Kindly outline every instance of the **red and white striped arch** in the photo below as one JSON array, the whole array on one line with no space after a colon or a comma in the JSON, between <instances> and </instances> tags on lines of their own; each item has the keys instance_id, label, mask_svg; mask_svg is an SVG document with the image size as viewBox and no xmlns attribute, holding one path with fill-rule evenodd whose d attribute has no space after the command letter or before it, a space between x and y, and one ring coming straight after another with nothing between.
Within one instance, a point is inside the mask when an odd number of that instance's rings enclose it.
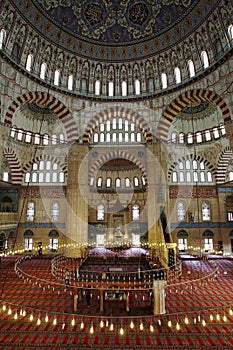
<instances>
[{"instance_id":1,"label":"red and white striped arch","mask_svg":"<svg viewBox=\"0 0 233 350\"><path fill-rule=\"evenodd\" d=\"M203 162L208 169L210 172L211 170L212 175L216 178L216 170L212 164L207 160L202 157L203 156L191 154L190 155L181 157L170 166L168 172L168 179L172 178L171 177L171 175L174 170L181 160L183 162L186 160L196 160L200 162Z\"/></svg>"},{"instance_id":2,"label":"red and white striped arch","mask_svg":"<svg viewBox=\"0 0 233 350\"><path fill-rule=\"evenodd\" d=\"M180 113L182 109L189 105L192 102L201 102L203 101L210 102L216 105L221 109L224 121L227 122L231 120L230 112L224 100L218 95L214 92L206 90L202 90L198 89L199 90L193 90L187 91L179 96L173 101L170 104L166 109L163 114L159 124L159 133L161 141L166 142L168 137L168 132L171 124L176 116Z\"/></svg>"},{"instance_id":3,"label":"red and white striped arch","mask_svg":"<svg viewBox=\"0 0 233 350\"><path fill-rule=\"evenodd\" d=\"M15 112L22 104L32 103L36 103L46 107L52 110L56 114L63 124L66 131L67 136L67 140L70 142L78 140L77 128L76 124L68 108L60 101L50 94L43 92L39 92L31 92L24 94L20 96L12 102L7 111L5 117L5 123L12 126L12 119Z\"/></svg>"},{"instance_id":4,"label":"red and white striped arch","mask_svg":"<svg viewBox=\"0 0 233 350\"><path fill-rule=\"evenodd\" d=\"M222 152L219 157L219 158L217 166L217 175L216 177L217 183L224 183L226 180L226 174L227 168L232 157L232 149L231 151L230 147L226 147Z\"/></svg>"},{"instance_id":5,"label":"red and white striped arch","mask_svg":"<svg viewBox=\"0 0 233 350\"><path fill-rule=\"evenodd\" d=\"M19 160L13 149L9 148L5 148L3 153L5 158L7 159L9 167L11 171L11 180L13 184L21 184L22 180L22 176L21 165Z\"/></svg>"},{"instance_id":6,"label":"red and white striped arch","mask_svg":"<svg viewBox=\"0 0 233 350\"><path fill-rule=\"evenodd\" d=\"M126 151L120 150L113 150L105 154L95 161L89 171L89 178L94 177L95 177L96 173L101 167L104 164L110 160L120 158L129 160L136 165L137 165L145 179L147 182L147 174L145 166L142 164L138 158Z\"/></svg>"},{"instance_id":7,"label":"red and white striped arch","mask_svg":"<svg viewBox=\"0 0 233 350\"><path fill-rule=\"evenodd\" d=\"M45 154L47 155L44 155L36 156L34 160L33 161L31 160L24 166L22 170L23 174L27 173L25 172L30 172L32 168L32 164L34 163L38 163L41 161L51 161L51 163L57 163L59 168L59 171L63 171L66 175L67 173L67 165L61 162L60 160L56 159L56 157L49 155Z\"/></svg>"},{"instance_id":8,"label":"red and white striped arch","mask_svg":"<svg viewBox=\"0 0 233 350\"><path fill-rule=\"evenodd\" d=\"M110 120L115 117L120 117L124 119L126 119L133 122L136 126L140 128L144 137L146 141L147 142L151 142L153 139L152 134L150 131L147 123L141 115L129 108L116 106L116 107L103 110L99 113L94 116L89 122L85 130L83 137L83 142L85 143L89 143L92 137L94 131L96 127L108 120Z\"/></svg>"}]
</instances>

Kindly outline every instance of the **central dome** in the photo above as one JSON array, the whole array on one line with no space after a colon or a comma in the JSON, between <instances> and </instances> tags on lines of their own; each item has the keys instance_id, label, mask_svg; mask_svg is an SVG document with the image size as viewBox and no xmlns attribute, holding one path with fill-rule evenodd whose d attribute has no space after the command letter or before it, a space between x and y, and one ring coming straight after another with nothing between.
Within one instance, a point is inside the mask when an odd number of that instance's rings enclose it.
<instances>
[{"instance_id":1,"label":"central dome","mask_svg":"<svg viewBox=\"0 0 233 350\"><path fill-rule=\"evenodd\" d=\"M92 1L88 0L80 1L69 0L65 1L61 0L54 1L34 0L34 4L39 9L58 26L60 26L76 35L83 40L100 42L104 44L119 45L126 44L155 37L163 31L168 29L189 13L192 7L200 1L198 0L191 0L169 1L164 0L160 1L142 0L138 1L132 0L114 0L110 1L102 0L96 0Z\"/></svg>"},{"instance_id":2,"label":"central dome","mask_svg":"<svg viewBox=\"0 0 233 350\"><path fill-rule=\"evenodd\" d=\"M79 56L80 58L111 62L118 62L149 58L175 45L190 35L205 22L213 11L218 6L219 0L135 0L52 0L8 0L27 23L50 42Z\"/></svg>"}]
</instances>

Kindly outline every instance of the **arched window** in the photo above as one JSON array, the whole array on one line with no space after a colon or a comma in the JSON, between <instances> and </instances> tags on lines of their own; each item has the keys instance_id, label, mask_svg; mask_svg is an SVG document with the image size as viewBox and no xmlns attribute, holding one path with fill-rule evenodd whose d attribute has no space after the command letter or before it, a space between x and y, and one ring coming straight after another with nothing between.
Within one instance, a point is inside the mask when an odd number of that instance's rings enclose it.
<instances>
[{"instance_id":1,"label":"arched window","mask_svg":"<svg viewBox=\"0 0 233 350\"><path fill-rule=\"evenodd\" d=\"M139 206L138 204L134 204L132 208L132 219L133 221L138 220L140 219L140 215Z\"/></svg>"},{"instance_id":2,"label":"arched window","mask_svg":"<svg viewBox=\"0 0 233 350\"><path fill-rule=\"evenodd\" d=\"M35 211L34 202L28 202L27 207L27 212L26 217L27 221L32 221L30 222L34 221L34 217Z\"/></svg>"},{"instance_id":3,"label":"arched window","mask_svg":"<svg viewBox=\"0 0 233 350\"><path fill-rule=\"evenodd\" d=\"M214 127L213 130L213 135L215 139L220 137L218 128L216 127Z\"/></svg>"},{"instance_id":4,"label":"arched window","mask_svg":"<svg viewBox=\"0 0 233 350\"><path fill-rule=\"evenodd\" d=\"M5 171L4 170L2 180L6 182L10 181L9 180L9 173Z\"/></svg>"},{"instance_id":5,"label":"arched window","mask_svg":"<svg viewBox=\"0 0 233 350\"><path fill-rule=\"evenodd\" d=\"M189 132L187 135L187 142L188 144L192 144L193 142L193 133Z\"/></svg>"},{"instance_id":6,"label":"arched window","mask_svg":"<svg viewBox=\"0 0 233 350\"><path fill-rule=\"evenodd\" d=\"M24 250L28 252L31 252L33 248L33 231L29 230L26 230L24 233Z\"/></svg>"},{"instance_id":7,"label":"arched window","mask_svg":"<svg viewBox=\"0 0 233 350\"><path fill-rule=\"evenodd\" d=\"M103 204L99 204L97 207L97 220L99 221L103 221L104 219L104 206Z\"/></svg>"},{"instance_id":8,"label":"arched window","mask_svg":"<svg viewBox=\"0 0 233 350\"><path fill-rule=\"evenodd\" d=\"M64 172L59 172L59 181L60 183L64 183L65 181L65 176Z\"/></svg>"},{"instance_id":9,"label":"arched window","mask_svg":"<svg viewBox=\"0 0 233 350\"><path fill-rule=\"evenodd\" d=\"M179 143L183 144L184 142L184 133L180 132L182 133L179 133Z\"/></svg>"},{"instance_id":10,"label":"arched window","mask_svg":"<svg viewBox=\"0 0 233 350\"><path fill-rule=\"evenodd\" d=\"M19 62L20 58L20 45L16 42L14 42L12 50L12 54L11 56L14 61Z\"/></svg>"},{"instance_id":11,"label":"arched window","mask_svg":"<svg viewBox=\"0 0 233 350\"><path fill-rule=\"evenodd\" d=\"M64 143L64 135L65 134L61 133L59 135L59 141L60 143Z\"/></svg>"},{"instance_id":12,"label":"arched window","mask_svg":"<svg viewBox=\"0 0 233 350\"><path fill-rule=\"evenodd\" d=\"M171 141L172 143L176 143L177 141L177 132L173 131L171 135Z\"/></svg>"},{"instance_id":13,"label":"arched window","mask_svg":"<svg viewBox=\"0 0 233 350\"><path fill-rule=\"evenodd\" d=\"M54 145L58 144L57 143L57 135L56 134L52 134L51 140L51 144Z\"/></svg>"},{"instance_id":14,"label":"arched window","mask_svg":"<svg viewBox=\"0 0 233 350\"><path fill-rule=\"evenodd\" d=\"M210 207L208 203L204 201L202 204L202 220L205 221L210 221Z\"/></svg>"},{"instance_id":15,"label":"arched window","mask_svg":"<svg viewBox=\"0 0 233 350\"><path fill-rule=\"evenodd\" d=\"M138 95L141 93L140 81L137 79L135 81L135 94Z\"/></svg>"},{"instance_id":16,"label":"arched window","mask_svg":"<svg viewBox=\"0 0 233 350\"><path fill-rule=\"evenodd\" d=\"M220 130L222 135L225 135L226 133L225 126L222 124L220 124Z\"/></svg>"},{"instance_id":17,"label":"arched window","mask_svg":"<svg viewBox=\"0 0 233 350\"><path fill-rule=\"evenodd\" d=\"M203 233L204 245L204 250L205 252L209 252L213 251L213 232L209 230L207 230Z\"/></svg>"},{"instance_id":18,"label":"arched window","mask_svg":"<svg viewBox=\"0 0 233 350\"><path fill-rule=\"evenodd\" d=\"M87 80L84 78L82 78L81 83L81 91L83 92L87 92Z\"/></svg>"},{"instance_id":19,"label":"arched window","mask_svg":"<svg viewBox=\"0 0 233 350\"><path fill-rule=\"evenodd\" d=\"M126 81L122 81L122 96L127 96L127 85Z\"/></svg>"},{"instance_id":20,"label":"arched window","mask_svg":"<svg viewBox=\"0 0 233 350\"><path fill-rule=\"evenodd\" d=\"M100 95L100 89L101 85L100 80L96 80L95 85L95 95Z\"/></svg>"},{"instance_id":21,"label":"arched window","mask_svg":"<svg viewBox=\"0 0 233 350\"><path fill-rule=\"evenodd\" d=\"M201 132L197 132L196 135L196 141L197 143L201 143L202 141L202 133Z\"/></svg>"},{"instance_id":22,"label":"arched window","mask_svg":"<svg viewBox=\"0 0 233 350\"><path fill-rule=\"evenodd\" d=\"M46 63L42 63L41 66L40 74L40 78L44 80L45 78L46 68L46 66L47 68Z\"/></svg>"},{"instance_id":23,"label":"arched window","mask_svg":"<svg viewBox=\"0 0 233 350\"><path fill-rule=\"evenodd\" d=\"M205 130L205 137L206 141L210 141L211 139L211 135L209 130Z\"/></svg>"},{"instance_id":24,"label":"arched window","mask_svg":"<svg viewBox=\"0 0 233 350\"><path fill-rule=\"evenodd\" d=\"M17 140L22 141L23 137L23 131L19 129L17 135Z\"/></svg>"},{"instance_id":25,"label":"arched window","mask_svg":"<svg viewBox=\"0 0 233 350\"><path fill-rule=\"evenodd\" d=\"M73 75L69 75L68 78L68 90L73 90Z\"/></svg>"},{"instance_id":26,"label":"arched window","mask_svg":"<svg viewBox=\"0 0 233 350\"><path fill-rule=\"evenodd\" d=\"M102 177L99 177L97 180L97 187L102 187L102 179L103 181Z\"/></svg>"},{"instance_id":27,"label":"arched window","mask_svg":"<svg viewBox=\"0 0 233 350\"><path fill-rule=\"evenodd\" d=\"M114 84L111 80L108 84L108 96L110 97L114 96Z\"/></svg>"},{"instance_id":28,"label":"arched window","mask_svg":"<svg viewBox=\"0 0 233 350\"><path fill-rule=\"evenodd\" d=\"M51 230L48 235L49 237L49 247L51 252L57 252L58 250L58 243L59 233L55 230Z\"/></svg>"},{"instance_id":29,"label":"arched window","mask_svg":"<svg viewBox=\"0 0 233 350\"><path fill-rule=\"evenodd\" d=\"M115 183L116 188L120 188L121 186L121 182L120 178L116 178Z\"/></svg>"},{"instance_id":30,"label":"arched window","mask_svg":"<svg viewBox=\"0 0 233 350\"><path fill-rule=\"evenodd\" d=\"M130 179L129 178L125 178L125 187L130 187Z\"/></svg>"},{"instance_id":31,"label":"arched window","mask_svg":"<svg viewBox=\"0 0 233 350\"><path fill-rule=\"evenodd\" d=\"M154 82L153 78L149 78L148 81L148 85L149 91L150 93L154 92Z\"/></svg>"},{"instance_id":32,"label":"arched window","mask_svg":"<svg viewBox=\"0 0 233 350\"><path fill-rule=\"evenodd\" d=\"M29 183L30 181L30 172L27 172L25 175L25 181L24 179L25 183Z\"/></svg>"},{"instance_id":33,"label":"arched window","mask_svg":"<svg viewBox=\"0 0 233 350\"><path fill-rule=\"evenodd\" d=\"M175 171L173 171L172 174L172 182L176 183L178 180L177 176L177 172Z\"/></svg>"},{"instance_id":34,"label":"arched window","mask_svg":"<svg viewBox=\"0 0 233 350\"><path fill-rule=\"evenodd\" d=\"M40 135L36 133L35 135L34 133L34 143L35 145L39 145L40 143Z\"/></svg>"},{"instance_id":35,"label":"arched window","mask_svg":"<svg viewBox=\"0 0 233 350\"><path fill-rule=\"evenodd\" d=\"M166 73L162 73L161 75L162 89L166 89L167 87L167 74Z\"/></svg>"},{"instance_id":36,"label":"arched window","mask_svg":"<svg viewBox=\"0 0 233 350\"><path fill-rule=\"evenodd\" d=\"M194 64L192 60L189 60L188 63L189 74L190 78L194 77L195 75L195 69Z\"/></svg>"},{"instance_id":37,"label":"arched window","mask_svg":"<svg viewBox=\"0 0 233 350\"><path fill-rule=\"evenodd\" d=\"M90 179L90 186L93 187L94 185L94 179L93 175Z\"/></svg>"},{"instance_id":38,"label":"arched window","mask_svg":"<svg viewBox=\"0 0 233 350\"><path fill-rule=\"evenodd\" d=\"M202 51L201 56L202 61L203 65L203 66L205 69L209 67L209 61L208 56L206 51Z\"/></svg>"},{"instance_id":39,"label":"arched window","mask_svg":"<svg viewBox=\"0 0 233 350\"><path fill-rule=\"evenodd\" d=\"M110 188L111 186L111 181L112 183L111 178L108 177L106 180L106 187Z\"/></svg>"},{"instance_id":40,"label":"arched window","mask_svg":"<svg viewBox=\"0 0 233 350\"><path fill-rule=\"evenodd\" d=\"M33 56L30 54L27 56L26 66L26 70L30 72L31 70Z\"/></svg>"},{"instance_id":41,"label":"arched window","mask_svg":"<svg viewBox=\"0 0 233 350\"><path fill-rule=\"evenodd\" d=\"M43 135L43 145L48 145L49 143L49 138L48 134L44 134L46 135Z\"/></svg>"},{"instance_id":42,"label":"arched window","mask_svg":"<svg viewBox=\"0 0 233 350\"><path fill-rule=\"evenodd\" d=\"M31 142L32 136L31 132L26 132L25 137L25 141L26 143L30 143Z\"/></svg>"},{"instance_id":43,"label":"arched window","mask_svg":"<svg viewBox=\"0 0 233 350\"><path fill-rule=\"evenodd\" d=\"M228 33L230 41L231 40L233 40L233 24L230 24L228 28Z\"/></svg>"},{"instance_id":44,"label":"arched window","mask_svg":"<svg viewBox=\"0 0 233 350\"><path fill-rule=\"evenodd\" d=\"M181 82L181 74L179 66L178 68L177 66L174 70L175 80L176 84L182 83Z\"/></svg>"},{"instance_id":45,"label":"arched window","mask_svg":"<svg viewBox=\"0 0 233 350\"><path fill-rule=\"evenodd\" d=\"M54 85L58 86L59 84L60 71L58 70L56 70L54 74Z\"/></svg>"},{"instance_id":46,"label":"arched window","mask_svg":"<svg viewBox=\"0 0 233 350\"><path fill-rule=\"evenodd\" d=\"M185 207L183 202L178 202L177 205L177 217L178 221L183 221L185 218Z\"/></svg>"},{"instance_id":47,"label":"arched window","mask_svg":"<svg viewBox=\"0 0 233 350\"><path fill-rule=\"evenodd\" d=\"M0 32L0 49L4 48L3 47L6 36L6 33L4 29L3 28Z\"/></svg>"},{"instance_id":48,"label":"arched window","mask_svg":"<svg viewBox=\"0 0 233 350\"><path fill-rule=\"evenodd\" d=\"M59 213L59 204L58 202L54 202L53 204L52 202L51 215L51 220L54 221L58 221Z\"/></svg>"},{"instance_id":49,"label":"arched window","mask_svg":"<svg viewBox=\"0 0 233 350\"><path fill-rule=\"evenodd\" d=\"M177 233L178 243L178 250L181 252L183 252L187 250L187 244L188 234L185 230L181 230Z\"/></svg>"},{"instance_id":50,"label":"arched window","mask_svg":"<svg viewBox=\"0 0 233 350\"><path fill-rule=\"evenodd\" d=\"M139 181L138 177L134 177L134 186L137 187L139 186Z\"/></svg>"}]
</instances>

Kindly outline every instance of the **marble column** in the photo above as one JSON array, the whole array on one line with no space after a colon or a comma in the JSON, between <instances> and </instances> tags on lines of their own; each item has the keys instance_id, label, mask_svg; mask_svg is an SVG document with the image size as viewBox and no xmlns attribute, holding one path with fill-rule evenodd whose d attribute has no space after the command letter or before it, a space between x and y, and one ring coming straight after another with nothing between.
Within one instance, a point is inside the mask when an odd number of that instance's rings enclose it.
<instances>
[{"instance_id":1,"label":"marble column","mask_svg":"<svg viewBox=\"0 0 233 350\"><path fill-rule=\"evenodd\" d=\"M166 280L154 280L153 283L153 287L154 305L153 313L154 315L165 314L166 312L166 307L165 303L166 291L165 292L166 284L167 284Z\"/></svg>"},{"instance_id":2,"label":"marble column","mask_svg":"<svg viewBox=\"0 0 233 350\"><path fill-rule=\"evenodd\" d=\"M88 239L88 189L89 191L88 182L88 157L84 157L88 154L88 147L83 145L77 144L73 144L69 152L68 159L68 168L67 191L67 228L66 232L68 240L72 243L80 248L80 253L78 248L74 249L69 248L69 256L79 256L83 246L87 245Z\"/></svg>"}]
</instances>

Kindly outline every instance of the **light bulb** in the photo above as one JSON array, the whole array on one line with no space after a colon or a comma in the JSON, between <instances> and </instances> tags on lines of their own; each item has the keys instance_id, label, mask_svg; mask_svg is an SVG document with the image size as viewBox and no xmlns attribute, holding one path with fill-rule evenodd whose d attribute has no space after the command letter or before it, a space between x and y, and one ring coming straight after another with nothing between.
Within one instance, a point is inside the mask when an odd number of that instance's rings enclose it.
<instances>
[{"instance_id":1,"label":"light bulb","mask_svg":"<svg viewBox=\"0 0 233 350\"><path fill-rule=\"evenodd\" d=\"M227 322L227 318L225 314L223 317L223 321L226 322Z\"/></svg>"},{"instance_id":2,"label":"light bulb","mask_svg":"<svg viewBox=\"0 0 233 350\"><path fill-rule=\"evenodd\" d=\"M84 328L84 322L82 321L80 325L81 330L85 329Z\"/></svg>"},{"instance_id":3,"label":"light bulb","mask_svg":"<svg viewBox=\"0 0 233 350\"><path fill-rule=\"evenodd\" d=\"M119 331L120 335L124 335L124 330L122 326L121 325L120 332Z\"/></svg>"},{"instance_id":4,"label":"light bulb","mask_svg":"<svg viewBox=\"0 0 233 350\"><path fill-rule=\"evenodd\" d=\"M47 314L45 317L45 322L47 323L49 319Z\"/></svg>"},{"instance_id":5,"label":"light bulb","mask_svg":"<svg viewBox=\"0 0 233 350\"><path fill-rule=\"evenodd\" d=\"M18 315L16 311L15 313L14 318L16 321L18 319Z\"/></svg>"},{"instance_id":6,"label":"light bulb","mask_svg":"<svg viewBox=\"0 0 233 350\"><path fill-rule=\"evenodd\" d=\"M180 328L180 325L177 321L176 326L176 328L179 332Z\"/></svg>"},{"instance_id":7,"label":"light bulb","mask_svg":"<svg viewBox=\"0 0 233 350\"><path fill-rule=\"evenodd\" d=\"M213 321L214 318L212 314L210 314L210 321Z\"/></svg>"},{"instance_id":8,"label":"light bulb","mask_svg":"<svg viewBox=\"0 0 233 350\"><path fill-rule=\"evenodd\" d=\"M11 315L12 313L12 311L10 307L8 310L8 315Z\"/></svg>"},{"instance_id":9,"label":"light bulb","mask_svg":"<svg viewBox=\"0 0 233 350\"><path fill-rule=\"evenodd\" d=\"M71 322L71 325L74 326L75 324L75 319L73 318Z\"/></svg>"},{"instance_id":10,"label":"light bulb","mask_svg":"<svg viewBox=\"0 0 233 350\"><path fill-rule=\"evenodd\" d=\"M189 324L189 321L187 317L186 316L184 320L185 324Z\"/></svg>"},{"instance_id":11,"label":"light bulb","mask_svg":"<svg viewBox=\"0 0 233 350\"><path fill-rule=\"evenodd\" d=\"M4 304L2 308L3 311L6 311L6 305Z\"/></svg>"},{"instance_id":12,"label":"light bulb","mask_svg":"<svg viewBox=\"0 0 233 350\"><path fill-rule=\"evenodd\" d=\"M140 330L143 331L144 327L143 323L141 321L140 326Z\"/></svg>"},{"instance_id":13,"label":"light bulb","mask_svg":"<svg viewBox=\"0 0 233 350\"><path fill-rule=\"evenodd\" d=\"M205 327L206 326L206 322L203 318L202 323L202 325Z\"/></svg>"},{"instance_id":14,"label":"light bulb","mask_svg":"<svg viewBox=\"0 0 233 350\"><path fill-rule=\"evenodd\" d=\"M109 328L111 332L112 331L114 330L114 326L113 323L111 323Z\"/></svg>"},{"instance_id":15,"label":"light bulb","mask_svg":"<svg viewBox=\"0 0 233 350\"><path fill-rule=\"evenodd\" d=\"M233 313L232 309L229 309L229 314L232 315L233 315Z\"/></svg>"},{"instance_id":16,"label":"light bulb","mask_svg":"<svg viewBox=\"0 0 233 350\"><path fill-rule=\"evenodd\" d=\"M37 325L40 325L41 323L41 321L39 317L37 320Z\"/></svg>"},{"instance_id":17,"label":"light bulb","mask_svg":"<svg viewBox=\"0 0 233 350\"><path fill-rule=\"evenodd\" d=\"M53 323L53 325L56 325L57 324L57 320L58 319L54 318Z\"/></svg>"},{"instance_id":18,"label":"light bulb","mask_svg":"<svg viewBox=\"0 0 233 350\"><path fill-rule=\"evenodd\" d=\"M30 321L33 321L33 314L31 314L29 318Z\"/></svg>"},{"instance_id":19,"label":"light bulb","mask_svg":"<svg viewBox=\"0 0 233 350\"><path fill-rule=\"evenodd\" d=\"M102 319L100 322L100 327L103 328L104 327L104 323Z\"/></svg>"},{"instance_id":20,"label":"light bulb","mask_svg":"<svg viewBox=\"0 0 233 350\"><path fill-rule=\"evenodd\" d=\"M172 325L172 323L170 319L168 322L168 327L171 327Z\"/></svg>"},{"instance_id":21,"label":"light bulb","mask_svg":"<svg viewBox=\"0 0 233 350\"><path fill-rule=\"evenodd\" d=\"M150 326L150 332L154 332L154 328L152 324Z\"/></svg>"},{"instance_id":22,"label":"light bulb","mask_svg":"<svg viewBox=\"0 0 233 350\"><path fill-rule=\"evenodd\" d=\"M219 322L220 318L220 315L218 314L217 313L216 318Z\"/></svg>"},{"instance_id":23,"label":"light bulb","mask_svg":"<svg viewBox=\"0 0 233 350\"><path fill-rule=\"evenodd\" d=\"M63 322L62 326L62 330L66 329L65 328L65 322Z\"/></svg>"},{"instance_id":24,"label":"light bulb","mask_svg":"<svg viewBox=\"0 0 233 350\"><path fill-rule=\"evenodd\" d=\"M94 329L93 324L90 329L90 334L93 334L94 333Z\"/></svg>"},{"instance_id":25,"label":"light bulb","mask_svg":"<svg viewBox=\"0 0 233 350\"><path fill-rule=\"evenodd\" d=\"M132 320L130 323L130 328L133 329L134 329L134 324Z\"/></svg>"}]
</instances>

